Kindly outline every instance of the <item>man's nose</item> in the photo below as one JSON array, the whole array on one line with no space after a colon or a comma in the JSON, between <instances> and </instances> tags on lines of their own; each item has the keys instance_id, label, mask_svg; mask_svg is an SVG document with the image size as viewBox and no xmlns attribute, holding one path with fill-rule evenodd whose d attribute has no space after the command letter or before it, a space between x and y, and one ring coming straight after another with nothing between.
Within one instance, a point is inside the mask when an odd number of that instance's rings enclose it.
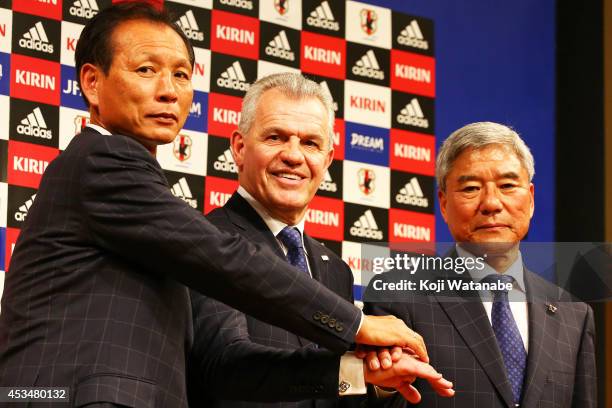
<instances>
[{"instance_id":1,"label":"man's nose","mask_svg":"<svg viewBox=\"0 0 612 408\"><path fill-rule=\"evenodd\" d=\"M487 186L483 189L480 208L483 214L492 214L499 213L503 209L503 205L501 200L500 193L498 188L493 186Z\"/></svg>"},{"instance_id":2,"label":"man's nose","mask_svg":"<svg viewBox=\"0 0 612 408\"><path fill-rule=\"evenodd\" d=\"M301 141L299 137L295 136L291 136L284 144L281 153L281 159L286 163L293 165L299 164L304 161L304 155L302 150Z\"/></svg>"},{"instance_id":3,"label":"man's nose","mask_svg":"<svg viewBox=\"0 0 612 408\"><path fill-rule=\"evenodd\" d=\"M178 95L175 82L173 73L169 72L163 72L159 74L157 81L157 99L163 102L174 102L178 99Z\"/></svg>"}]
</instances>

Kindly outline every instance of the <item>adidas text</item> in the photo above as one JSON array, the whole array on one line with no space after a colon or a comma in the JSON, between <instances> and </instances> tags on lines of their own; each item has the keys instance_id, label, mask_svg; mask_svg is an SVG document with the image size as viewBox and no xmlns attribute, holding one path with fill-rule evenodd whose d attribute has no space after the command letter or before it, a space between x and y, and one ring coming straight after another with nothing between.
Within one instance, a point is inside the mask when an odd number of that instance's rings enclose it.
<instances>
[{"instance_id":1,"label":"adidas text","mask_svg":"<svg viewBox=\"0 0 612 408\"><path fill-rule=\"evenodd\" d=\"M69 11L70 15L87 19L90 19L95 16L98 12L98 11L90 9L80 8L74 6L70 6Z\"/></svg>"},{"instance_id":2,"label":"adidas text","mask_svg":"<svg viewBox=\"0 0 612 408\"><path fill-rule=\"evenodd\" d=\"M307 23L308 25L321 28L335 31L339 31L340 27L339 28L339 23L335 21L331 21L317 18L310 16L307 19Z\"/></svg>"},{"instance_id":3,"label":"adidas text","mask_svg":"<svg viewBox=\"0 0 612 408\"><path fill-rule=\"evenodd\" d=\"M25 48L48 53L53 53L54 49L53 45L51 44L40 41L39 40L27 39L23 38L19 40L19 46Z\"/></svg>"},{"instance_id":4,"label":"adidas text","mask_svg":"<svg viewBox=\"0 0 612 408\"><path fill-rule=\"evenodd\" d=\"M242 91L246 91L250 88L250 84L231 78L218 78L217 81L217 86L233 89Z\"/></svg>"},{"instance_id":5,"label":"adidas text","mask_svg":"<svg viewBox=\"0 0 612 408\"><path fill-rule=\"evenodd\" d=\"M384 80L384 72L380 70L378 70L368 67L353 66L352 69L352 73L356 75L362 76L375 79Z\"/></svg>"},{"instance_id":6,"label":"adidas text","mask_svg":"<svg viewBox=\"0 0 612 408\"><path fill-rule=\"evenodd\" d=\"M368 228L352 226L350 229L350 235L366 238L372 239L381 240L383 239L383 235L382 231L369 229Z\"/></svg>"},{"instance_id":7,"label":"adidas text","mask_svg":"<svg viewBox=\"0 0 612 408\"><path fill-rule=\"evenodd\" d=\"M427 128L429 127L429 123L427 119L410 116L401 114L397 114L397 121L402 124L416 126L416 127Z\"/></svg>"},{"instance_id":8,"label":"adidas text","mask_svg":"<svg viewBox=\"0 0 612 408\"><path fill-rule=\"evenodd\" d=\"M36 126L19 124L16 129L19 134L31 136L38 137L45 139L52 139L52 131L47 129L41 128Z\"/></svg>"},{"instance_id":9,"label":"adidas text","mask_svg":"<svg viewBox=\"0 0 612 408\"><path fill-rule=\"evenodd\" d=\"M398 193L395 198L398 203L421 207L425 207L424 208L429 206L428 200L427 198L411 196L403 194Z\"/></svg>"},{"instance_id":10,"label":"adidas text","mask_svg":"<svg viewBox=\"0 0 612 408\"><path fill-rule=\"evenodd\" d=\"M427 41L408 37L400 35L397 38L397 42L402 45L408 46L416 48L425 50L429 49L429 46Z\"/></svg>"},{"instance_id":11,"label":"adidas text","mask_svg":"<svg viewBox=\"0 0 612 408\"><path fill-rule=\"evenodd\" d=\"M280 49L267 45L265 49L265 53L268 55L273 56L284 59L290 61L295 61L295 55L293 51Z\"/></svg>"},{"instance_id":12,"label":"adidas text","mask_svg":"<svg viewBox=\"0 0 612 408\"><path fill-rule=\"evenodd\" d=\"M337 190L337 185L335 182L325 181L325 180L321 182L318 189L324 191L332 192L336 192Z\"/></svg>"},{"instance_id":13,"label":"adidas text","mask_svg":"<svg viewBox=\"0 0 612 408\"><path fill-rule=\"evenodd\" d=\"M251 10L253 9L253 2L248 0L220 0L220 3L226 5Z\"/></svg>"}]
</instances>

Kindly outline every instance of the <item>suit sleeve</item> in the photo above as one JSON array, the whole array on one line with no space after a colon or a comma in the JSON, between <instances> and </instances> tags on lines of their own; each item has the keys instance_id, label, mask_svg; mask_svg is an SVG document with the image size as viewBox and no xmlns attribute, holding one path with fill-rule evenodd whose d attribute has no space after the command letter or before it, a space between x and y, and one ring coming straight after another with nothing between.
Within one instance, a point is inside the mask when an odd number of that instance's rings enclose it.
<instances>
[{"instance_id":1,"label":"suit sleeve","mask_svg":"<svg viewBox=\"0 0 612 408\"><path fill-rule=\"evenodd\" d=\"M597 406L597 385L595 355L594 347L595 329L593 312L590 306L586 306L587 309L577 361L576 374L574 386L573 398L571 406L575 408L593 408Z\"/></svg>"},{"instance_id":2,"label":"suit sleeve","mask_svg":"<svg viewBox=\"0 0 612 408\"><path fill-rule=\"evenodd\" d=\"M338 396L338 378L339 356L327 350L310 347L304 347L294 350L266 346L252 342L249 336L246 315L220 302L197 293L192 293L192 300L194 319L194 345L189 357L189 375L190 403L196 407L204 389L216 399L255 401L294 401L316 398L334 398Z\"/></svg>"},{"instance_id":3,"label":"suit sleeve","mask_svg":"<svg viewBox=\"0 0 612 408\"><path fill-rule=\"evenodd\" d=\"M242 237L221 232L197 212L172 195L157 162L141 145L129 138L120 136L101 137L83 162L80 176L81 192L81 203L89 232L98 245L115 255L135 264L147 273L173 278L202 293L218 299L257 318L296 333L337 352L345 351L354 339L360 319L360 312L356 307L279 259L267 248L249 243ZM322 313L329 314L338 322L333 328L317 319Z\"/></svg>"}]
</instances>

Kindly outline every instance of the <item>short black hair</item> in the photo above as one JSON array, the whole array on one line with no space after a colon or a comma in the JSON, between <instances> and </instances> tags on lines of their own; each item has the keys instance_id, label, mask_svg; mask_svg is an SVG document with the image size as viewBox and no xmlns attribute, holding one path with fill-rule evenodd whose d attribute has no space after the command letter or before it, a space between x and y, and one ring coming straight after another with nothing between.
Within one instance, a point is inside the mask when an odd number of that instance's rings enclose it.
<instances>
[{"instance_id":1,"label":"short black hair","mask_svg":"<svg viewBox=\"0 0 612 408\"><path fill-rule=\"evenodd\" d=\"M189 39L173 20L172 16L164 9L159 9L144 1L135 1L114 4L102 10L89 21L82 31L75 50L75 61L77 82L80 88L80 71L84 64L90 63L100 68L107 75L113 61L114 53L112 41L113 32L119 25L127 21L138 20L143 20L168 26L178 34L184 42L189 55L189 61L193 68L195 60L194 51ZM86 105L89 106L88 99L83 95Z\"/></svg>"}]
</instances>

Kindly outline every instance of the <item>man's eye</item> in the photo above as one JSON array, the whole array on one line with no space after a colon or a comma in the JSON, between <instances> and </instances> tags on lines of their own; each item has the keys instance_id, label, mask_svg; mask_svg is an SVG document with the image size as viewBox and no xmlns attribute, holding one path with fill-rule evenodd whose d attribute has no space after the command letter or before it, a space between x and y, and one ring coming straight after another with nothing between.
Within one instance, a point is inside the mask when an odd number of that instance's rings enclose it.
<instances>
[{"instance_id":1,"label":"man's eye","mask_svg":"<svg viewBox=\"0 0 612 408\"><path fill-rule=\"evenodd\" d=\"M306 140L304 143L305 145L313 147L319 147L319 145L316 141L310 140Z\"/></svg>"},{"instance_id":2,"label":"man's eye","mask_svg":"<svg viewBox=\"0 0 612 408\"><path fill-rule=\"evenodd\" d=\"M137 69L137 72L144 73L149 73L153 72L153 68L149 66L142 66Z\"/></svg>"},{"instance_id":3,"label":"man's eye","mask_svg":"<svg viewBox=\"0 0 612 408\"><path fill-rule=\"evenodd\" d=\"M470 193L471 192L476 192L480 189L476 186L465 186L461 191Z\"/></svg>"},{"instance_id":4,"label":"man's eye","mask_svg":"<svg viewBox=\"0 0 612 408\"><path fill-rule=\"evenodd\" d=\"M190 79L190 75L186 72L182 71L179 71L175 73L175 75L176 77L189 80Z\"/></svg>"},{"instance_id":5,"label":"man's eye","mask_svg":"<svg viewBox=\"0 0 612 408\"><path fill-rule=\"evenodd\" d=\"M506 183L501 185L501 189L503 189L505 190L514 188L516 185L511 183Z\"/></svg>"}]
</instances>

